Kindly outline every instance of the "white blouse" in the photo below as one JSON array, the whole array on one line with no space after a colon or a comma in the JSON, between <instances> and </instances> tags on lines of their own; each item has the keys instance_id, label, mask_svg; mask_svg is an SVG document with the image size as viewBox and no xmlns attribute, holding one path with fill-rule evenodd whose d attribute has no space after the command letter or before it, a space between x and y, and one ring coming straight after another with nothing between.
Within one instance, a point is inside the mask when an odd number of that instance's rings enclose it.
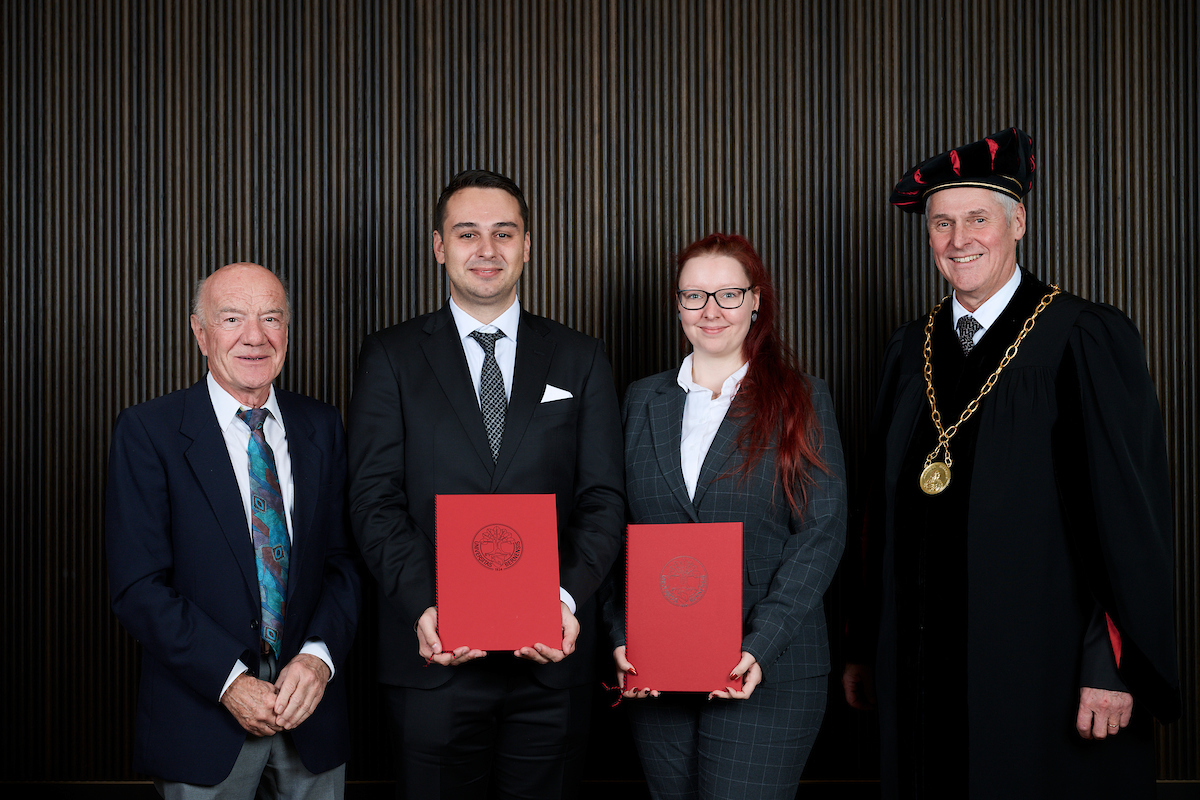
<instances>
[{"instance_id":1,"label":"white blouse","mask_svg":"<svg viewBox=\"0 0 1200 800\"><path fill-rule=\"evenodd\" d=\"M695 383L692 379L693 354L689 354L682 363L677 378L678 383L687 393L682 423L681 444L681 465L689 497L694 498L696 485L703 463L717 432L748 369L748 361L723 382L719 396L714 398L710 389Z\"/></svg>"}]
</instances>

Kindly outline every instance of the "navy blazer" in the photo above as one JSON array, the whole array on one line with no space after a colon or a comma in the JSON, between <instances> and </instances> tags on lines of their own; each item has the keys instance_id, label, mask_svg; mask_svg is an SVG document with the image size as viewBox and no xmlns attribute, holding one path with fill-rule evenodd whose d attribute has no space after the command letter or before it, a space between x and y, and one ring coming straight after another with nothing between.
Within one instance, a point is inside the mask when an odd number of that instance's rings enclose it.
<instances>
[{"instance_id":1,"label":"navy blazer","mask_svg":"<svg viewBox=\"0 0 1200 800\"><path fill-rule=\"evenodd\" d=\"M238 658L253 670L259 665L261 608L254 553L239 489L209 395L205 379L190 387L127 409L117 418L110 453L105 517L110 588L114 613L143 647L133 768L166 780L212 785L226 778L248 734L218 701L224 683ZM290 734L307 769L317 774L347 761L349 746L344 680L340 670L354 635L361 597L354 556L344 523L345 449L341 419L335 408L298 394L275 390L286 431L295 489L287 604L280 663L285 665L311 636L324 640L338 670L313 714Z\"/></svg>"},{"instance_id":2,"label":"navy blazer","mask_svg":"<svg viewBox=\"0 0 1200 800\"><path fill-rule=\"evenodd\" d=\"M686 394L677 382L677 368L637 381L628 388L624 404L626 485L631 523L742 522L743 531L743 650L752 654L762 667L764 683L776 683L825 674L830 670L823 596L837 568L844 545L847 519L845 476L841 443L830 395L824 381L810 377L813 402L822 437L820 455L830 472L809 468L816 483L808 488L807 502L800 515L793 514L781 488L775 485L775 451L767 451L744 481L739 474L742 458L735 445L741 423L728 414L723 420L703 462L693 498L689 498L681 466L681 433ZM615 647L624 644L623 615L618 609L609 614Z\"/></svg>"},{"instance_id":3,"label":"navy blazer","mask_svg":"<svg viewBox=\"0 0 1200 800\"><path fill-rule=\"evenodd\" d=\"M453 667L428 666L419 655L414 625L426 608L435 605L435 498L436 494L544 493L557 495L560 585L574 597L581 629L575 652L556 664L530 665L533 674L545 687L560 688L583 683L590 678L598 619L594 596L619 551L624 505L619 411L610 366L599 341L553 321L522 311L518 328L514 376L498 460L493 460L475 389L449 305L367 337L362 346L348 421L351 521L365 561L378 583L381 603L379 677L384 684L421 688L438 687L472 664ZM542 403L547 385L568 391L571 397Z\"/></svg>"}]
</instances>

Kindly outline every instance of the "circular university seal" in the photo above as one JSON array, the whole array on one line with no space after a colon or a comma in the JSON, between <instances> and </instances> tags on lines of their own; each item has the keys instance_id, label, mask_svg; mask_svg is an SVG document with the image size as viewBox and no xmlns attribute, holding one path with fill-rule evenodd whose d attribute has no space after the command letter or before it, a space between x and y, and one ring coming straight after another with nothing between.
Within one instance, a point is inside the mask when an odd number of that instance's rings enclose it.
<instances>
[{"instance_id":1,"label":"circular university seal","mask_svg":"<svg viewBox=\"0 0 1200 800\"><path fill-rule=\"evenodd\" d=\"M516 530L499 523L485 526L476 533L472 542L472 551L477 561L486 568L494 570L504 570L513 566L520 560L523 550L522 541Z\"/></svg>"},{"instance_id":2,"label":"circular university seal","mask_svg":"<svg viewBox=\"0 0 1200 800\"><path fill-rule=\"evenodd\" d=\"M707 583L707 573L702 563L693 557L679 556L670 560L662 569L660 586L664 597L671 603L678 606L687 606L697 603L704 595Z\"/></svg>"}]
</instances>

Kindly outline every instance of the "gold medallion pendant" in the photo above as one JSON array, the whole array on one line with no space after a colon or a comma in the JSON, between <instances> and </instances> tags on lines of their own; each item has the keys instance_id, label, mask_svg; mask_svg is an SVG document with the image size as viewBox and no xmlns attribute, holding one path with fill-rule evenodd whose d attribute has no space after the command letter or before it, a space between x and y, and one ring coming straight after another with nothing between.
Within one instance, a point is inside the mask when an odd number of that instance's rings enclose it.
<instances>
[{"instance_id":1,"label":"gold medallion pendant","mask_svg":"<svg viewBox=\"0 0 1200 800\"><path fill-rule=\"evenodd\" d=\"M928 495L937 495L944 491L950 483L952 460L950 453L950 441L958 430L976 411L980 403L996 384L1001 373L1016 355L1023 340L1033 328L1037 317L1061 291L1058 286L1050 286L1051 291L1044 296L1032 314L1026 321L1015 341L1006 351L998 367L986 380L976 398L967 404L957 422L944 429L937 404L932 375L932 334L935 318L948 296L938 303L930 313L925 328L925 337L923 351L926 394L930 409L930 416L938 436L937 445L927 458L919 479L920 489ZM944 461L934 461L942 450L945 454Z\"/></svg>"},{"instance_id":2,"label":"gold medallion pendant","mask_svg":"<svg viewBox=\"0 0 1200 800\"><path fill-rule=\"evenodd\" d=\"M921 490L928 495L938 495L950 484L951 474L948 464L938 461L926 464L920 475L919 481Z\"/></svg>"}]
</instances>

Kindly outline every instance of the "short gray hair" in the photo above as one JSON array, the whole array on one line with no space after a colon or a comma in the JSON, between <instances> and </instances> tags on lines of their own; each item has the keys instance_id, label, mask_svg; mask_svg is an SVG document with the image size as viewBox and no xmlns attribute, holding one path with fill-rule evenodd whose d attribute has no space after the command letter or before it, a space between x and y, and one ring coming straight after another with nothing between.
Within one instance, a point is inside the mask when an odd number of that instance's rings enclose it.
<instances>
[{"instance_id":1,"label":"short gray hair","mask_svg":"<svg viewBox=\"0 0 1200 800\"><path fill-rule=\"evenodd\" d=\"M990 190L993 197L1002 208L1006 218L1006 224L1011 226L1013 216L1016 208L1021 202L1012 196L996 190ZM925 213L928 214L928 205L934 193L930 193L925 200Z\"/></svg>"}]
</instances>

